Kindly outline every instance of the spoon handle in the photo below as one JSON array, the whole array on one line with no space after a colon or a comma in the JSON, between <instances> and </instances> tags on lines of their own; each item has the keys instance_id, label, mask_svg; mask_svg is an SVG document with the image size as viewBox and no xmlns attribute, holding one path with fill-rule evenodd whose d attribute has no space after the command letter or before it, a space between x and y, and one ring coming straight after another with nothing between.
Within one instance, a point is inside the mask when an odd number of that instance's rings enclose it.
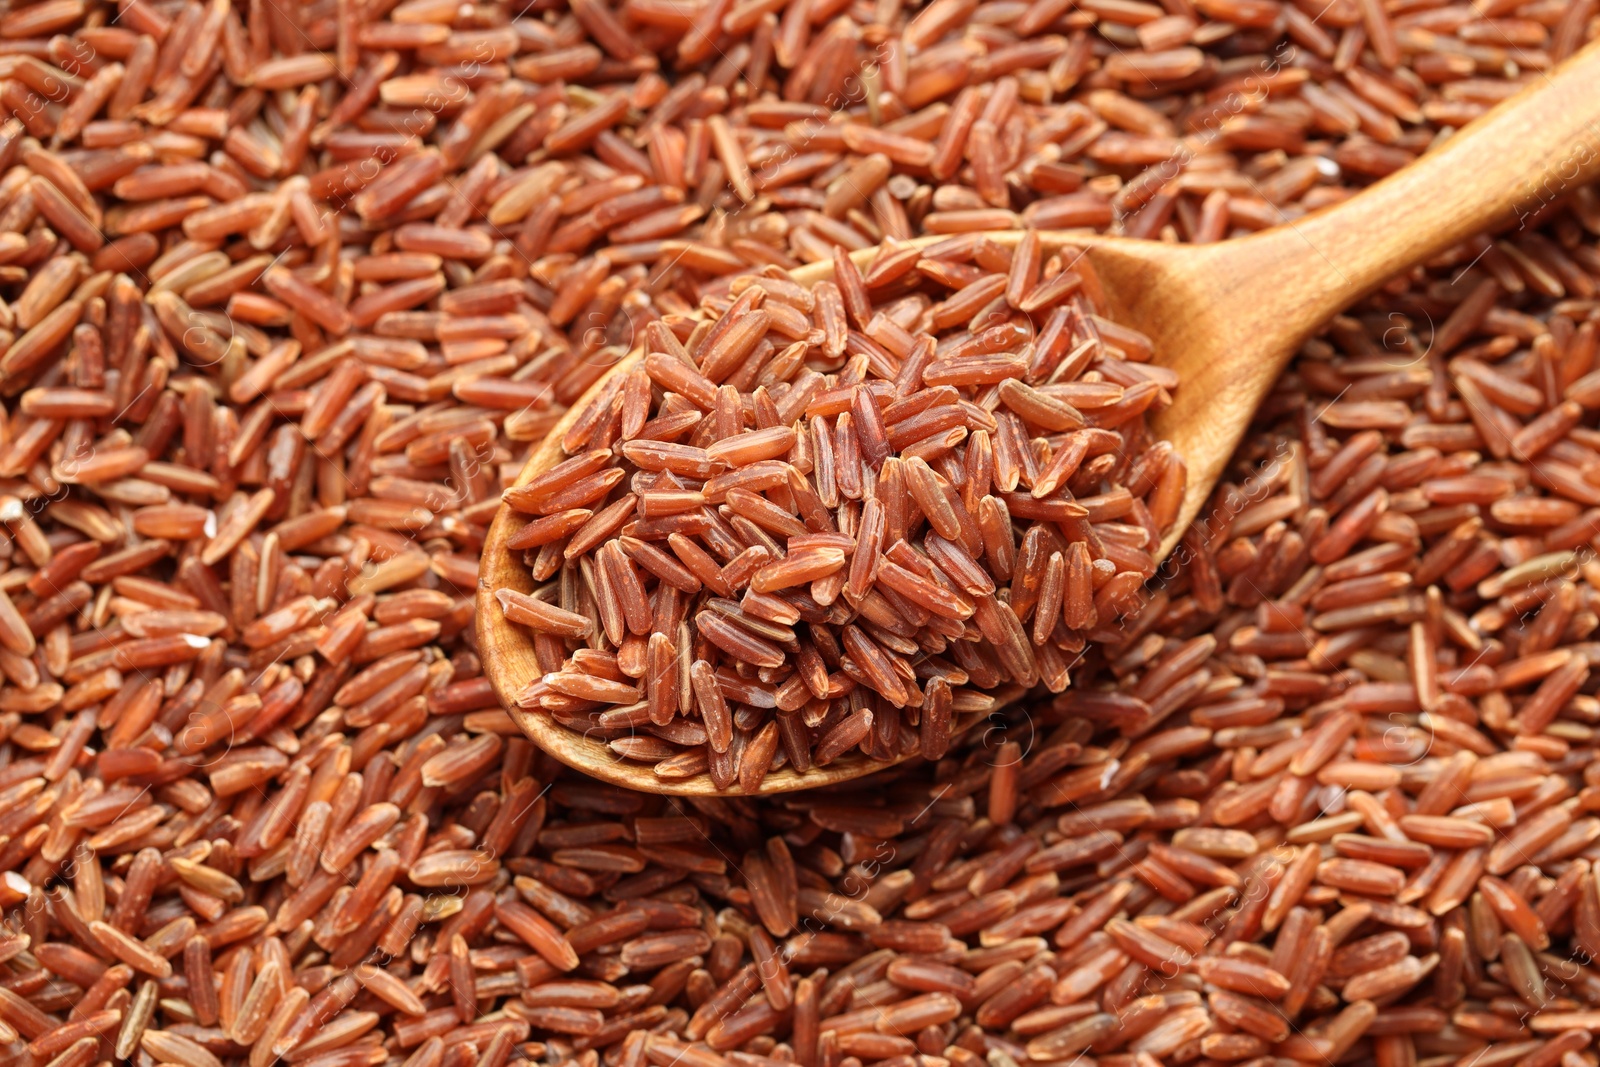
<instances>
[{"instance_id":1,"label":"spoon handle","mask_svg":"<svg viewBox=\"0 0 1600 1067\"><path fill-rule=\"evenodd\" d=\"M1266 273L1258 274L1312 319L1323 321L1397 274L1495 226L1509 223L1513 234L1529 228L1542 209L1600 175L1600 44L1597 40L1551 71L1536 73L1528 86L1408 165L1345 202L1244 240L1255 250L1227 249Z\"/></svg>"}]
</instances>

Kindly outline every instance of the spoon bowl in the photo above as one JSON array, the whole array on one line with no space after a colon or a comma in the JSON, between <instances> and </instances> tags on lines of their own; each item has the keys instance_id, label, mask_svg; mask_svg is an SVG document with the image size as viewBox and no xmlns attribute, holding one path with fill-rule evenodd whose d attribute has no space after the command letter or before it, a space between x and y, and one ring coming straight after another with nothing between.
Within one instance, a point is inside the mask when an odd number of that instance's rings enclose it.
<instances>
[{"instance_id":1,"label":"spoon bowl","mask_svg":"<svg viewBox=\"0 0 1600 1067\"><path fill-rule=\"evenodd\" d=\"M494 592L504 588L531 594L536 586L519 553L505 546L520 522L513 510L503 505L490 527L481 558L477 612L480 656L502 705L531 740L569 766L601 780L635 790L671 795L743 796L738 784L719 790L705 772L678 780L657 776L649 766L620 757L600 738L575 733L543 714L517 705L517 695L541 675L529 631L506 620ZM780 793L842 783L906 761L911 755L888 761L870 759L859 751L853 751L827 764L800 774L787 765L765 775L758 793ZM613 366L565 413L529 457L513 486L523 486L568 457L560 441L589 400L603 390L611 376L629 373L645 354L637 347ZM995 690L994 709L955 715L951 725L952 740L1025 694L1018 686ZM805 265L788 275L807 289L835 276L832 260ZM875 247L852 253L851 259L864 267L879 250ZM1066 235L1051 234L1047 246L1050 255L1066 246ZM1023 234L1020 230L991 235L1012 247ZM926 246L944 238L921 238L913 243Z\"/></svg>"},{"instance_id":2,"label":"spoon bowl","mask_svg":"<svg viewBox=\"0 0 1600 1067\"><path fill-rule=\"evenodd\" d=\"M1600 43L1596 41L1428 152L1422 158L1337 205L1242 238L1211 245L1188 245L1073 232L1039 232L1042 255L1069 258L1115 321L1147 335L1158 363L1175 371L1181 384L1152 422L1153 437L1168 440L1187 466L1187 485L1179 514L1156 556L1163 561L1186 534L1280 371L1304 342L1333 316L1392 277L1508 220L1522 225L1600 173ZM503 505L489 531L480 563L477 629L484 669L504 707L532 741L568 765L599 779L636 790L677 795L741 795L737 785L720 791L706 773L670 780L616 754L602 738L579 734L517 704L517 695L540 676L530 633L506 619L494 594L500 588L531 594L534 584L518 553L506 547L518 521ZM842 783L905 760L877 761L857 751L800 775L787 766L767 773L757 792L776 793ZM636 349L614 365L558 423L530 456L516 483L522 486L566 458L560 440L587 404L615 375L628 373L644 356ZM993 707L956 716L952 739L1026 694L1017 686L995 690ZM791 270L791 279L808 288L834 276L831 260ZM985 233L990 240L1015 248L1024 230ZM859 267L871 262L877 247L850 254ZM911 242L921 247L951 238L938 234Z\"/></svg>"}]
</instances>

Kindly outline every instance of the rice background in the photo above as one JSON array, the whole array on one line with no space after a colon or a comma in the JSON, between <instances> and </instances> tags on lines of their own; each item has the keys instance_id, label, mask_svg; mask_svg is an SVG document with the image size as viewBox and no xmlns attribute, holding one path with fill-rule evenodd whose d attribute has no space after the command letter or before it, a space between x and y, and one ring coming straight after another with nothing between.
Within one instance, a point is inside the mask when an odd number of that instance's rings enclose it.
<instances>
[{"instance_id":1,"label":"rice background","mask_svg":"<svg viewBox=\"0 0 1600 1067\"><path fill-rule=\"evenodd\" d=\"M1594 874L1593 683L1600 489L1593 315L1600 209L1590 189L1529 188L1516 222L1390 284L1305 347L1170 569L1116 629L1096 634L1069 690L858 788L774 799L668 801L565 777L495 707L470 637L478 547L523 454L651 322L727 308L738 273L811 261L887 239L1030 224L1211 241L1294 218L1398 167L1580 46L1595 28L1593 3L1279 3L1275 0L800 3L334 4L44 1L0 13L0 327L0 592L0 1037L14 1063L503 1065L511 1060L703 1067L1251 1062L1592 1066L1600 919Z\"/></svg>"}]
</instances>

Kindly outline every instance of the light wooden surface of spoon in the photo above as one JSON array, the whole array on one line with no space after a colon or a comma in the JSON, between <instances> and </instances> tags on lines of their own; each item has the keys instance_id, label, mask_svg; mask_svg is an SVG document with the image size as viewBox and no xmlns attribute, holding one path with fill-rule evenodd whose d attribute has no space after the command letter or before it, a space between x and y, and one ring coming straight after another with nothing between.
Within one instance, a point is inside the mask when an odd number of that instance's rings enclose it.
<instances>
[{"instance_id":1,"label":"light wooden surface of spoon","mask_svg":"<svg viewBox=\"0 0 1600 1067\"><path fill-rule=\"evenodd\" d=\"M1157 362L1178 372L1181 383L1170 404L1152 420L1156 437L1170 440L1188 467L1188 486L1178 520L1163 542L1157 559L1166 559L1197 515L1273 382L1304 341L1335 315L1400 272L1432 259L1482 231L1509 223L1516 228L1600 174L1600 43L1596 41L1551 73L1535 73L1527 87L1401 170L1337 205L1243 238L1198 246L1079 233L1040 233L1045 255L1079 256L1100 285L1111 319L1149 335ZM506 621L493 592L503 587L533 593L533 581L519 554L504 547L520 520L504 506L489 530L480 565L477 628L483 665L503 705L534 742L570 766L599 779L641 791L686 795L740 795L738 787L718 791L706 773L683 779L662 779L646 764L624 760L600 738L574 733L540 712L517 707L515 697L540 675L529 631ZM801 775L786 766L768 774L758 790L765 794L837 784L893 765L854 753ZM643 356L637 349L607 371L532 453L516 484L521 485L566 458L559 440L588 400L615 374L627 373ZM807 288L833 276L832 262L808 264L790 273ZM956 737L988 713L968 713L951 725ZM1023 231L1000 231L986 235L1009 247L1021 240ZM995 693L1000 708L1023 695L1013 687ZM860 266L872 261L876 248L851 254ZM950 238L939 235L917 239L922 246Z\"/></svg>"}]
</instances>

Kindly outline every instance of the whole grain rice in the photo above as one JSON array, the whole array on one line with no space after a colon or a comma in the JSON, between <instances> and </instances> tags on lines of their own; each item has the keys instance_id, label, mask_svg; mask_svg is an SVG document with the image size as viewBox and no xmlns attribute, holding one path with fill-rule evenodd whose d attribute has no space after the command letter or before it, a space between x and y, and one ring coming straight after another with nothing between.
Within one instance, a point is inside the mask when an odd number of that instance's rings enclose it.
<instances>
[{"instance_id":1,"label":"whole grain rice","mask_svg":"<svg viewBox=\"0 0 1600 1067\"><path fill-rule=\"evenodd\" d=\"M802 773L858 746L872 760L944 753L953 717L992 710L997 687L1066 689L1069 665L1096 633L1111 633L1156 569L1155 552L1182 502L1185 469L1168 444L1151 442L1143 417L1166 403L1171 382L1146 365L1150 344L1132 331L1099 332L1098 283L1071 246L1047 256L1035 232L1010 248L982 236L884 248L861 266L838 250L833 275L809 291L780 273L735 276L730 303L707 299L714 318L672 317L645 327L642 353L619 365L557 429L566 458L503 495L510 508L533 517L509 537L531 571L534 592L495 591L506 618L532 631L542 672L515 700L669 779L705 772L716 786L753 792L772 768L787 765ZM575 526L564 546L550 520L569 513Z\"/></svg>"},{"instance_id":2,"label":"whole grain rice","mask_svg":"<svg viewBox=\"0 0 1600 1067\"><path fill-rule=\"evenodd\" d=\"M1396 280L1305 347L1171 566L1153 584L1125 565L1135 532L1113 514L1100 547L1017 545L993 600L1013 611L1018 564L1039 580L1010 638L1089 636L1071 689L844 790L749 800L641 796L561 772L497 708L472 648L477 553L525 453L633 343L766 295L722 354L771 341L750 381L778 406L781 350L819 330L828 358L890 350L917 322L785 285L778 271L882 242L978 229L1084 227L1186 242L1214 241L1286 221L1403 165L1592 35L1594 0L539 0L522 7L407 1L51 0L0 12L0 1046L8 1063L504 1067L512 1058L586 1067L1011 1067L1018 1063L1593 1067L1600 1022L1595 732L1600 444L1595 322L1600 202L1592 190L1535 190L1518 225ZM719 558L684 536L577 537L605 511L587 506L623 489L604 455L517 547L724 600L705 617L725 639L784 649L772 590L739 598ZM673 658L646 641L640 674L608 673L596 649L570 649L584 693L637 691L618 739L656 757L734 739L778 760L759 673L679 663L679 708L693 700L700 723L658 737L649 679ZM914 271L940 296L923 334L986 330L1074 299L1068 270L967 255L887 255L867 284L885 308ZM996 410L1035 420L1052 452L1015 451L1030 479L1070 451L1066 424L1141 387L1093 370L922 413L917 438L851 445L873 459L920 445L932 479ZM581 582L520 606L557 638L597 634ZM982 577L937 537L891 562L913 578L951 574L962 596ZM667 360L686 401L652 429L690 436L719 397ZM815 740L814 761L872 744L874 722L855 708ZM652 485L638 522L671 525L696 491ZM656 412L654 389L621 392L611 417L635 438ZM840 544L802 542L789 575L834 574ZM1097 630L1096 563L1131 609ZM733 487L734 514L761 530L769 491ZM1137 339L1092 316L1101 342L1146 367ZM740 464L782 437L753 412ZM752 552L732 575L745 590L774 559ZM955 702L934 680L922 712L938 723Z\"/></svg>"}]
</instances>

